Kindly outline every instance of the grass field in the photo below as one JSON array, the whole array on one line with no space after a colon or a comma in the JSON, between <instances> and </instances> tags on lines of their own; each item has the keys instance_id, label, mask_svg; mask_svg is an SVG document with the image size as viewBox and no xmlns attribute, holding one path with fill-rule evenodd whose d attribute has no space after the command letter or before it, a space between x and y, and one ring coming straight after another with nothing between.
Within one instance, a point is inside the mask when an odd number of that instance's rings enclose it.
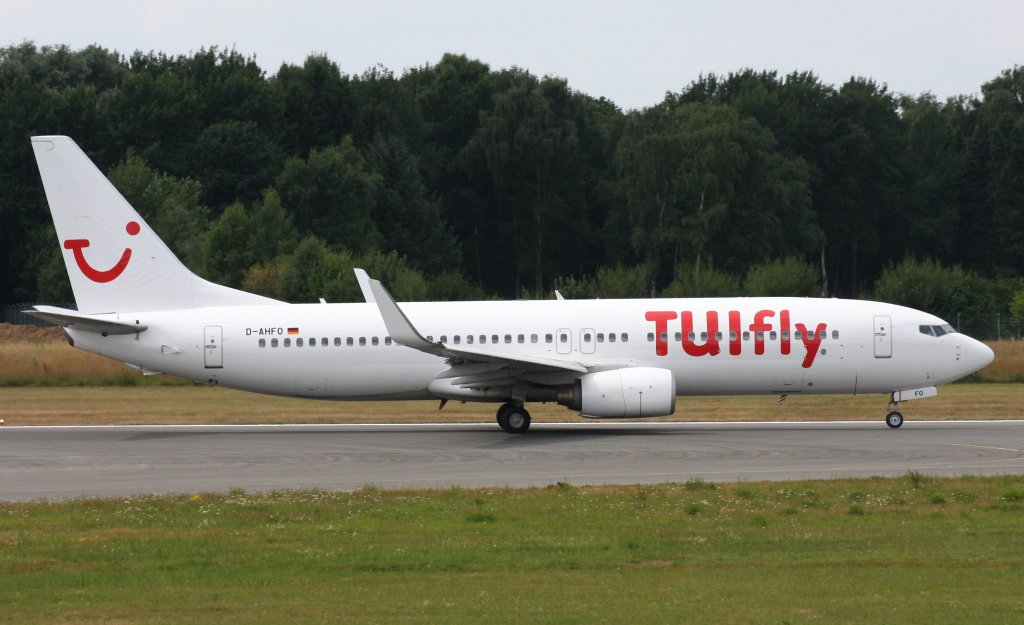
<instances>
[{"instance_id":1,"label":"grass field","mask_svg":"<svg viewBox=\"0 0 1024 625\"><path fill-rule=\"evenodd\" d=\"M0 417L9 425L175 424L341 423L494 422L494 404L462 404L451 402L439 413L437 401L372 402L328 402L266 396L221 388L200 386L141 386L133 387L0 387ZM680 397L675 416L657 420L709 421L826 420L881 420L886 412L887 396L882 395L789 397L780 407L775 397ZM984 419L1024 419L1024 384L960 384L941 387L939 397L901 404L902 413L909 420ZM568 409L553 404L529 404L535 422L587 421Z\"/></svg>"},{"instance_id":2,"label":"grass field","mask_svg":"<svg viewBox=\"0 0 1024 625\"><path fill-rule=\"evenodd\" d=\"M0 505L0 620L9 625L35 623L646 623L956 623L1024 623L1024 477L935 479L909 474L904 478L718 485L700 482L634 487L578 487L562 484L544 489L326 492L298 491L261 495L243 493Z\"/></svg>"}]
</instances>

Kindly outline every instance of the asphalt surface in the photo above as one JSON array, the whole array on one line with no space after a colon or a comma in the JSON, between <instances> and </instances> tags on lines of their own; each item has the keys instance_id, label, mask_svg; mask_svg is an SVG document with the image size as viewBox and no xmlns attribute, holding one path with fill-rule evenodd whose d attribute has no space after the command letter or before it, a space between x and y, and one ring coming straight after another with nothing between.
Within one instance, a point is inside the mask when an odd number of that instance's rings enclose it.
<instances>
[{"instance_id":1,"label":"asphalt surface","mask_svg":"<svg viewBox=\"0 0 1024 625\"><path fill-rule=\"evenodd\" d=\"M1024 421L908 422L900 430L891 430L880 422L773 423L653 423L535 424L526 435L508 435L494 425L460 424L396 425L48 427L0 427L0 500L64 499L85 496L118 496L147 493L226 491L236 487L255 492L293 488L356 489L370 484L382 488L467 486L541 486L563 481L578 484L623 484L690 480L739 481L899 475L911 470L933 475L994 474L1024 474Z\"/></svg>"}]
</instances>

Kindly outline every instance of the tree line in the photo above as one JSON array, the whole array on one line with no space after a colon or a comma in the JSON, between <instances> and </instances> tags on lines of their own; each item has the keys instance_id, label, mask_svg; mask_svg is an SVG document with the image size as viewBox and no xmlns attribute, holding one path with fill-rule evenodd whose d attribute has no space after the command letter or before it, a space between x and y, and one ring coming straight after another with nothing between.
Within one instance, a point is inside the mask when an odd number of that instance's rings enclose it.
<instances>
[{"instance_id":1,"label":"tree line","mask_svg":"<svg viewBox=\"0 0 1024 625\"><path fill-rule=\"evenodd\" d=\"M250 54L214 47L184 56L142 51L125 56L101 47L36 46L28 42L0 49L0 301L61 301L71 296L28 139L33 134L70 134L191 269L213 280L291 301L348 301L361 299L350 267L363 266L388 281L401 299L550 297L555 287L568 297L704 296L742 294L875 297L932 310L1008 311L1024 270L1024 66L1007 69L980 87L980 95L938 100L930 95L896 94L869 78L855 77L836 87L807 72L739 71L725 75L705 74L648 107L631 111L572 89L566 80L514 68L494 70L480 61L454 54L398 74L380 66L350 75L322 54L268 75Z\"/></svg>"}]
</instances>

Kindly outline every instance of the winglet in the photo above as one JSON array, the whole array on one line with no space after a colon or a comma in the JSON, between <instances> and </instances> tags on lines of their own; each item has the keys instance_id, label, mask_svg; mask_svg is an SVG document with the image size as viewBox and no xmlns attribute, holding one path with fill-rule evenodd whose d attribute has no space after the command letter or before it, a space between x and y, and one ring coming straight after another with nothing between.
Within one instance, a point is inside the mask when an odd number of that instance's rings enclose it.
<instances>
[{"instance_id":1,"label":"winglet","mask_svg":"<svg viewBox=\"0 0 1024 625\"><path fill-rule=\"evenodd\" d=\"M444 349L442 345L430 342L420 334L401 310L391 295L379 280L371 279L367 275L367 284L374 301L377 305L388 332L392 339L398 344L424 351L431 352Z\"/></svg>"},{"instance_id":2,"label":"winglet","mask_svg":"<svg viewBox=\"0 0 1024 625\"><path fill-rule=\"evenodd\" d=\"M556 296L556 299L561 301L565 299L561 293L556 289L555 288L554 292Z\"/></svg>"},{"instance_id":3,"label":"winglet","mask_svg":"<svg viewBox=\"0 0 1024 625\"><path fill-rule=\"evenodd\" d=\"M375 298L369 284L370 278L365 270L358 268L353 268L359 286L366 303L376 303Z\"/></svg>"}]
</instances>

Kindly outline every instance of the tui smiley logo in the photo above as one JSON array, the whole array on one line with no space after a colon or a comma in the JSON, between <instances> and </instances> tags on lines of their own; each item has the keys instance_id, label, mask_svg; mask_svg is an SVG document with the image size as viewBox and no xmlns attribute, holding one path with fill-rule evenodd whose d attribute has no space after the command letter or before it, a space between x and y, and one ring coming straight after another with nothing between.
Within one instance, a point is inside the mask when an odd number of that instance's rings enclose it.
<instances>
[{"instance_id":1,"label":"tui smiley logo","mask_svg":"<svg viewBox=\"0 0 1024 625\"><path fill-rule=\"evenodd\" d=\"M99 270L91 266L85 258L83 249L90 246L89 239L70 239L64 241L63 247L73 251L76 263L84 275L91 280L98 283L106 283L112 281L121 275L129 263L132 253L131 248L126 248L118 262L111 268L107 270ZM128 235L133 236L137 235L141 229L138 222L132 221L127 224L125 229Z\"/></svg>"}]
</instances>

